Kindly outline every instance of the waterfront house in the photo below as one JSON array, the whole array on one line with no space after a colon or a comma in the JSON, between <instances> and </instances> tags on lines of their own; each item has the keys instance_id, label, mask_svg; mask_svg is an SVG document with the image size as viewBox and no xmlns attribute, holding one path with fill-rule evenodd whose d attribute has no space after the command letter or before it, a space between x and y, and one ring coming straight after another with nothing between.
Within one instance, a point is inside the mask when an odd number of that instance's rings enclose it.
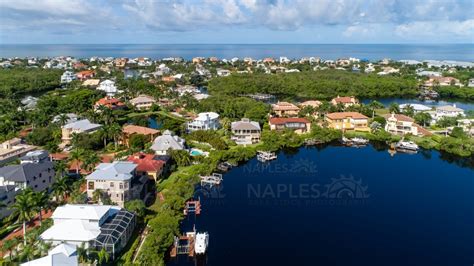
<instances>
[{"instance_id":1,"label":"waterfront house","mask_svg":"<svg viewBox=\"0 0 474 266\"><path fill-rule=\"evenodd\" d=\"M107 96L113 97L114 96L119 92L116 86L114 81L108 80L103 80L96 89L99 90L103 91L105 92Z\"/></svg>"},{"instance_id":2,"label":"waterfront house","mask_svg":"<svg viewBox=\"0 0 474 266\"><path fill-rule=\"evenodd\" d=\"M91 123L88 119L84 119L75 122L69 123L63 126L62 127L62 140L63 144L69 145L71 142L73 135L73 134L90 133L94 132L101 128L102 126L103 125Z\"/></svg>"},{"instance_id":3,"label":"waterfront house","mask_svg":"<svg viewBox=\"0 0 474 266\"><path fill-rule=\"evenodd\" d=\"M358 105L359 103L358 99L353 96L346 96L342 97L338 96L337 97L332 99L331 102L331 104L335 106L339 104L341 104L346 108L354 105Z\"/></svg>"},{"instance_id":4,"label":"waterfront house","mask_svg":"<svg viewBox=\"0 0 474 266\"><path fill-rule=\"evenodd\" d=\"M368 118L364 115L357 112L336 112L327 114L325 119L328 124L328 128L343 130L366 131L370 131L370 128L368 126Z\"/></svg>"},{"instance_id":5,"label":"waterfront house","mask_svg":"<svg viewBox=\"0 0 474 266\"><path fill-rule=\"evenodd\" d=\"M63 84L65 83L69 83L76 79L76 74L75 76L74 72L70 71L65 71L61 76L60 82Z\"/></svg>"},{"instance_id":6,"label":"waterfront house","mask_svg":"<svg viewBox=\"0 0 474 266\"><path fill-rule=\"evenodd\" d=\"M48 252L46 256L33 260L20 264L20 266L61 266L59 265L68 266L79 266L79 259L77 251L77 247L74 245L65 243L61 243Z\"/></svg>"},{"instance_id":7,"label":"waterfront house","mask_svg":"<svg viewBox=\"0 0 474 266\"><path fill-rule=\"evenodd\" d=\"M135 135L143 135L147 137L147 138L150 142L159 134L159 130L157 130L150 128L140 126L132 125L125 125L122 129L122 144L125 144L128 148L129 146L129 142L132 136Z\"/></svg>"},{"instance_id":8,"label":"waterfront house","mask_svg":"<svg viewBox=\"0 0 474 266\"><path fill-rule=\"evenodd\" d=\"M13 138L13 139L8 140L0 144L0 165L10 162L20 157L25 155L29 152L34 150L38 148L37 147L32 145L30 145L23 143L21 139L17 138Z\"/></svg>"},{"instance_id":9,"label":"waterfront house","mask_svg":"<svg viewBox=\"0 0 474 266\"><path fill-rule=\"evenodd\" d=\"M452 105L448 105L444 106L436 107L436 111L434 119L437 120L444 117L457 117L459 116L464 117L465 115L464 110L460 108L456 107L456 105L454 104Z\"/></svg>"},{"instance_id":10,"label":"waterfront house","mask_svg":"<svg viewBox=\"0 0 474 266\"><path fill-rule=\"evenodd\" d=\"M134 214L118 206L104 205L70 204L66 204L55 209L51 217L54 224L40 235L40 239L53 245L63 244L63 243L92 250L99 251L103 249L111 256L112 261L115 255L121 251L127 244L132 234L136 224L136 218Z\"/></svg>"},{"instance_id":11,"label":"waterfront house","mask_svg":"<svg viewBox=\"0 0 474 266\"><path fill-rule=\"evenodd\" d=\"M82 81L87 80L85 79L89 79L95 76L95 71L93 70L83 70L85 71L81 71L76 74L77 78Z\"/></svg>"},{"instance_id":12,"label":"waterfront house","mask_svg":"<svg viewBox=\"0 0 474 266\"><path fill-rule=\"evenodd\" d=\"M219 116L217 113L213 112L206 112L202 113L199 113L197 117L192 121L187 123L187 130L190 132L200 130L216 130L220 127L219 120Z\"/></svg>"},{"instance_id":13,"label":"waterfront house","mask_svg":"<svg viewBox=\"0 0 474 266\"><path fill-rule=\"evenodd\" d=\"M272 130L279 130L277 131L288 129L293 130L295 133L300 134L306 133L310 131L311 129L311 122L308 120L304 118L281 118L275 117L269 119L269 123L271 131Z\"/></svg>"},{"instance_id":14,"label":"waterfront house","mask_svg":"<svg viewBox=\"0 0 474 266\"><path fill-rule=\"evenodd\" d=\"M105 97L100 99L95 103L94 108L96 111L100 110L101 105L102 106L109 109L113 110L122 109L126 107L125 103L122 102L116 98L110 97L111 96L107 96Z\"/></svg>"},{"instance_id":15,"label":"waterfront house","mask_svg":"<svg viewBox=\"0 0 474 266\"><path fill-rule=\"evenodd\" d=\"M137 164L136 170L138 175L144 176L148 176L148 177L156 182L161 177L165 167L165 161L159 159L158 160L159 156L152 154L148 154L140 152L132 155L127 158L127 161Z\"/></svg>"},{"instance_id":16,"label":"waterfront house","mask_svg":"<svg viewBox=\"0 0 474 266\"><path fill-rule=\"evenodd\" d=\"M280 102L280 101L275 104L272 105L272 109L276 116L279 117L297 117L300 110L300 108L293 104L288 102Z\"/></svg>"},{"instance_id":17,"label":"waterfront house","mask_svg":"<svg viewBox=\"0 0 474 266\"><path fill-rule=\"evenodd\" d=\"M97 166L94 172L86 177L87 185L87 196L92 199L94 195L94 191L99 189L109 197L111 201L122 207L124 206L125 202L135 199L144 199L146 195L146 183L148 182L148 178L140 175L136 172L137 164L130 162L117 161L110 163L102 163Z\"/></svg>"},{"instance_id":18,"label":"waterfront house","mask_svg":"<svg viewBox=\"0 0 474 266\"><path fill-rule=\"evenodd\" d=\"M139 96L134 98L130 100L130 103L136 108L140 110L146 110L151 108L154 103L155 105L156 101L153 97L146 95L139 95Z\"/></svg>"},{"instance_id":19,"label":"waterfront house","mask_svg":"<svg viewBox=\"0 0 474 266\"><path fill-rule=\"evenodd\" d=\"M232 135L231 139L233 140L238 144L251 144L258 143L260 140L261 130L260 126L258 122L252 121L244 117L241 121L231 122L231 129Z\"/></svg>"},{"instance_id":20,"label":"waterfront house","mask_svg":"<svg viewBox=\"0 0 474 266\"><path fill-rule=\"evenodd\" d=\"M392 114L383 115L386 120L385 131L390 132L388 133L399 135L403 135L410 134L416 136L425 136L432 135L430 132L419 125L415 123L414 119L405 115L401 114L396 114L392 113Z\"/></svg>"},{"instance_id":21,"label":"waterfront house","mask_svg":"<svg viewBox=\"0 0 474 266\"><path fill-rule=\"evenodd\" d=\"M167 155L169 150L184 150L185 148L185 140L175 135L171 132L171 131L168 130L164 131L162 135L157 137L154 141L151 147L151 149L155 151L155 154L160 155Z\"/></svg>"},{"instance_id":22,"label":"waterfront house","mask_svg":"<svg viewBox=\"0 0 474 266\"><path fill-rule=\"evenodd\" d=\"M421 104L412 103L414 104L401 104L400 103L399 108L401 112L405 111L409 106L413 108L413 110L415 113L424 112L428 112L432 110L432 108Z\"/></svg>"},{"instance_id":23,"label":"waterfront house","mask_svg":"<svg viewBox=\"0 0 474 266\"><path fill-rule=\"evenodd\" d=\"M434 77L430 77L429 80L425 81L423 84L424 87L428 87L441 86L458 86L458 87L462 86L462 85L458 79L451 77L438 77L432 76Z\"/></svg>"}]
</instances>

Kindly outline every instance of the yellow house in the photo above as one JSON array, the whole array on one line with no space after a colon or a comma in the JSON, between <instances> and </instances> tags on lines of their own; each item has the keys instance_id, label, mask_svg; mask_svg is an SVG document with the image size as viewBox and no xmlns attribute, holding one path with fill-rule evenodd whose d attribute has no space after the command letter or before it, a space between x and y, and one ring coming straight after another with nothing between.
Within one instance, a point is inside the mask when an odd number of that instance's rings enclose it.
<instances>
[{"instance_id":1,"label":"yellow house","mask_svg":"<svg viewBox=\"0 0 474 266\"><path fill-rule=\"evenodd\" d=\"M277 103L272 105L272 109L276 116L279 117L297 117L300 110L300 108L293 104L288 102L279 102Z\"/></svg>"},{"instance_id":2,"label":"yellow house","mask_svg":"<svg viewBox=\"0 0 474 266\"><path fill-rule=\"evenodd\" d=\"M370 131L368 124L368 118L364 115L357 112L338 112L334 113L330 113L326 115L326 122L328 123L328 127L334 129L346 130L365 131Z\"/></svg>"}]
</instances>

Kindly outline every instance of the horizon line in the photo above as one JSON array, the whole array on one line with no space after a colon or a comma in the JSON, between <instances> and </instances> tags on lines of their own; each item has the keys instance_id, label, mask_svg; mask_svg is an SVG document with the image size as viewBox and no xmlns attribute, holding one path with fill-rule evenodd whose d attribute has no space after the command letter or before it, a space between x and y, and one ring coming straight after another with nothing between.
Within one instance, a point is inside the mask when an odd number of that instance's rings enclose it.
<instances>
[{"instance_id":1,"label":"horizon line","mask_svg":"<svg viewBox=\"0 0 474 266\"><path fill-rule=\"evenodd\" d=\"M411 43L0 43L0 45L474 45L474 43L418 43L415 42Z\"/></svg>"}]
</instances>

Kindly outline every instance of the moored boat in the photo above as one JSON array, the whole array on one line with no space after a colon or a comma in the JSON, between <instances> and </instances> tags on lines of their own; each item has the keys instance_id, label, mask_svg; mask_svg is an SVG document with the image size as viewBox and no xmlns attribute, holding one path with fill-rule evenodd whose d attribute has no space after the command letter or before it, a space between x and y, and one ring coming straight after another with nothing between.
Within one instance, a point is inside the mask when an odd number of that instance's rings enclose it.
<instances>
[{"instance_id":1,"label":"moored boat","mask_svg":"<svg viewBox=\"0 0 474 266\"><path fill-rule=\"evenodd\" d=\"M209 242L209 234L206 232L202 233L196 233L195 240L195 252L197 255L201 255L206 253Z\"/></svg>"},{"instance_id":2,"label":"moored boat","mask_svg":"<svg viewBox=\"0 0 474 266\"><path fill-rule=\"evenodd\" d=\"M417 152L419 148L417 144L411 141L402 141L404 140L400 141L395 145L395 149L398 151L404 151L413 152Z\"/></svg>"}]
</instances>

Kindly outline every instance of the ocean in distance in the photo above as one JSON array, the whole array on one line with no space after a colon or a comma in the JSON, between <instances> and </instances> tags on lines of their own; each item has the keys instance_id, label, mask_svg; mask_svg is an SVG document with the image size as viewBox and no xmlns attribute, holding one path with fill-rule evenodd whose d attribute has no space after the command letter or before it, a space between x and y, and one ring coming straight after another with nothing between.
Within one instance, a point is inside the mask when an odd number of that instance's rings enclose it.
<instances>
[{"instance_id":1,"label":"ocean in distance","mask_svg":"<svg viewBox=\"0 0 474 266\"><path fill-rule=\"evenodd\" d=\"M206 57L215 56L219 58L246 57L259 58L286 56L290 58L298 58L312 56L319 57L326 60L349 57L372 60L380 60L384 58L399 60L409 59L416 60L450 60L474 62L474 44L342 44L0 44L0 57L38 57L71 56L79 58L88 58L94 56L109 57L148 57L154 59L169 57L181 57L188 59L199 56Z\"/></svg>"}]
</instances>

